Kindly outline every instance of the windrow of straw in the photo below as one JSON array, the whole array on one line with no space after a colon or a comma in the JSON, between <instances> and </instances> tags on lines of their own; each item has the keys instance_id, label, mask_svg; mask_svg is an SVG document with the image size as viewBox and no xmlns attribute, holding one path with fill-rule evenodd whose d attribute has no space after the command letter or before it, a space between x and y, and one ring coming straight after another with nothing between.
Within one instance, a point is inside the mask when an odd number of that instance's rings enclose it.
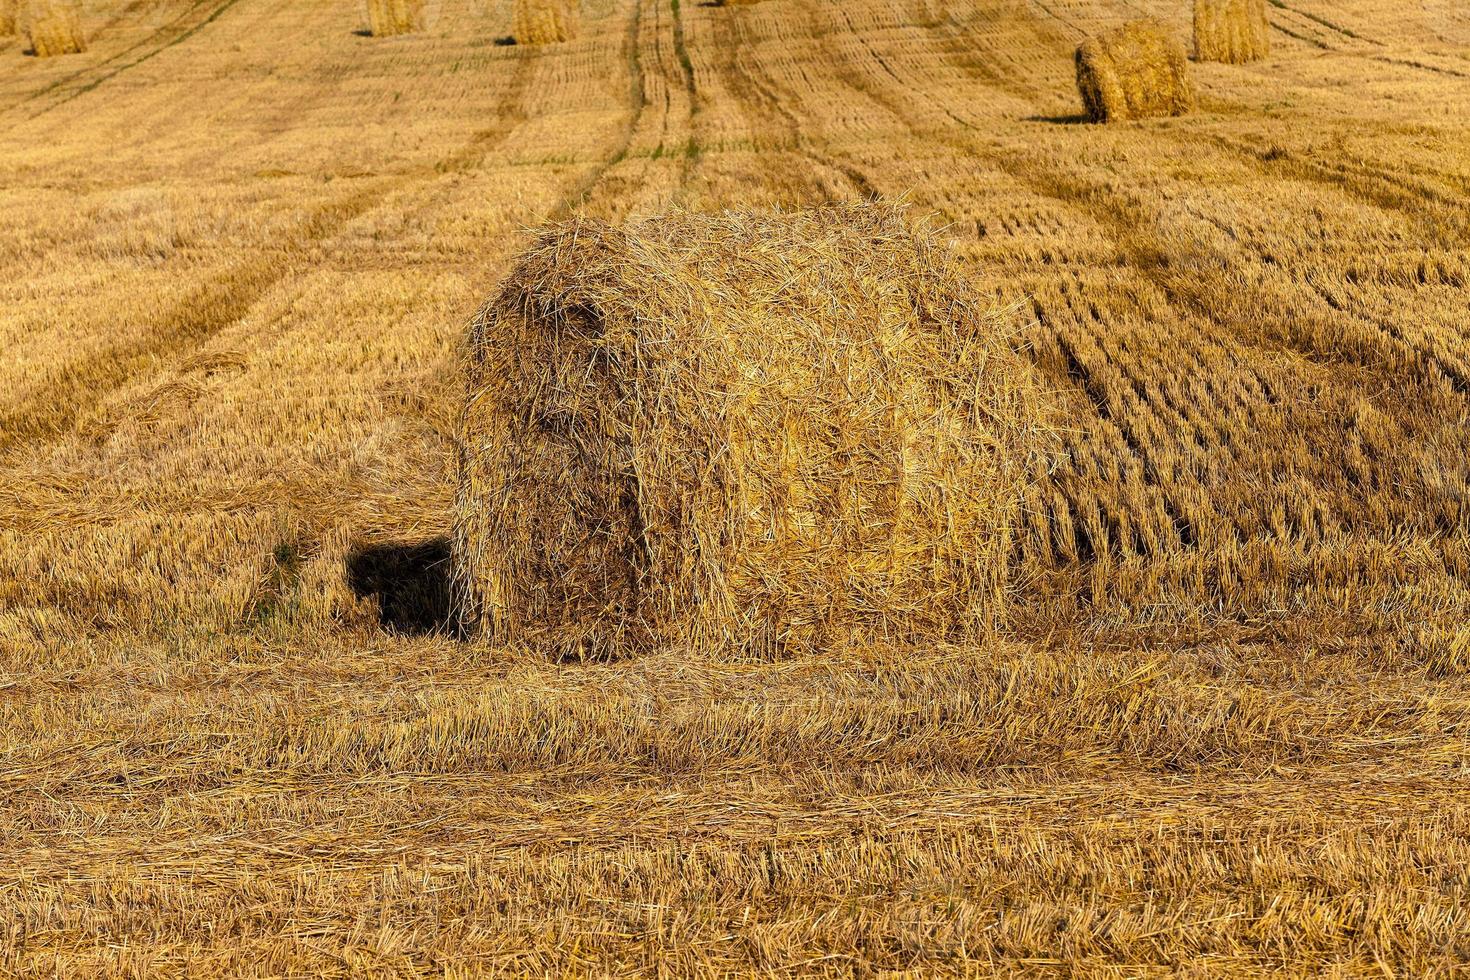
<instances>
[{"instance_id":1,"label":"windrow of straw","mask_svg":"<svg viewBox=\"0 0 1470 980\"><path fill-rule=\"evenodd\" d=\"M616 656L671 642L764 655L820 649L852 639L924 640L973 636L1002 617L1012 534L1039 427L1030 376L1008 342L1009 318L990 310L970 292L948 253L891 206L867 205L793 213L667 215L621 229L582 219L554 227L529 251L471 325L454 544L455 581L461 620L473 631L561 656Z\"/></svg>"},{"instance_id":2,"label":"windrow of straw","mask_svg":"<svg viewBox=\"0 0 1470 980\"><path fill-rule=\"evenodd\" d=\"M577 13L576 0L515 0L514 15L514 36L519 44L546 44L563 42L571 39L575 32L577 24Z\"/></svg>"},{"instance_id":3,"label":"windrow of straw","mask_svg":"<svg viewBox=\"0 0 1470 980\"><path fill-rule=\"evenodd\" d=\"M390 36L411 33L421 29L423 0L368 0L368 11L371 33L375 36Z\"/></svg>"},{"instance_id":4,"label":"windrow of straw","mask_svg":"<svg viewBox=\"0 0 1470 980\"><path fill-rule=\"evenodd\" d=\"M1197 60L1239 64L1262 60L1270 55L1269 25L1266 13L1266 0L1194 0L1194 40Z\"/></svg>"},{"instance_id":5,"label":"windrow of straw","mask_svg":"<svg viewBox=\"0 0 1470 980\"><path fill-rule=\"evenodd\" d=\"M24 20L31 49L37 57L49 57L83 52L86 47L79 11L73 0L26 0Z\"/></svg>"},{"instance_id":6,"label":"windrow of straw","mask_svg":"<svg viewBox=\"0 0 1470 980\"><path fill-rule=\"evenodd\" d=\"M1184 45L1170 34L1165 26L1153 19L1138 19L1085 41L1076 52L1077 83L1087 115L1095 123L1183 115L1193 106L1193 90L1188 74L1188 61Z\"/></svg>"}]
</instances>

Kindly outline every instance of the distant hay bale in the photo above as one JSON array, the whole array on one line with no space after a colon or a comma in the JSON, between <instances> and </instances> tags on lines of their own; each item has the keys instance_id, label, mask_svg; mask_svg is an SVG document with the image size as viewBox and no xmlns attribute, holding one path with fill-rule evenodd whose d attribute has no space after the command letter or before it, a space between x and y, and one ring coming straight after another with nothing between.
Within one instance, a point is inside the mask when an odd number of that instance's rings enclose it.
<instances>
[{"instance_id":1,"label":"distant hay bale","mask_svg":"<svg viewBox=\"0 0 1470 980\"><path fill-rule=\"evenodd\" d=\"M518 43L537 45L563 42L571 39L575 34L577 23L577 9L575 0L515 0L514 17L514 35Z\"/></svg>"},{"instance_id":2,"label":"distant hay bale","mask_svg":"<svg viewBox=\"0 0 1470 980\"><path fill-rule=\"evenodd\" d=\"M1270 55L1270 39L1265 0L1194 0L1194 39L1197 60L1239 64L1262 60Z\"/></svg>"},{"instance_id":3,"label":"distant hay bale","mask_svg":"<svg viewBox=\"0 0 1470 980\"><path fill-rule=\"evenodd\" d=\"M25 10L26 29L31 49L36 56L42 58L83 52L86 47L79 11L73 0L27 0Z\"/></svg>"},{"instance_id":4,"label":"distant hay bale","mask_svg":"<svg viewBox=\"0 0 1470 980\"><path fill-rule=\"evenodd\" d=\"M1188 60L1183 44L1171 36L1162 24L1152 19L1139 19L1085 41L1076 52L1077 84L1088 116L1096 123L1182 115L1193 106L1193 93L1188 74Z\"/></svg>"},{"instance_id":5,"label":"distant hay bale","mask_svg":"<svg viewBox=\"0 0 1470 980\"><path fill-rule=\"evenodd\" d=\"M416 32L422 28L422 12L423 0L368 0L368 11L371 33L375 36L392 36Z\"/></svg>"},{"instance_id":6,"label":"distant hay bale","mask_svg":"<svg viewBox=\"0 0 1470 980\"><path fill-rule=\"evenodd\" d=\"M564 656L617 656L664 643L765 654L818 649L850 639L960 639L994 625L1002 616L1012 535L1038 432L1034 386L1009 341L1010 319L979 302L945 251L890 206L866 205L792 213L663 216L621 230L584 219L553 227L534 245L472 323L453 552L457 615L470 632Z\"/></svg>"}]
</instances>

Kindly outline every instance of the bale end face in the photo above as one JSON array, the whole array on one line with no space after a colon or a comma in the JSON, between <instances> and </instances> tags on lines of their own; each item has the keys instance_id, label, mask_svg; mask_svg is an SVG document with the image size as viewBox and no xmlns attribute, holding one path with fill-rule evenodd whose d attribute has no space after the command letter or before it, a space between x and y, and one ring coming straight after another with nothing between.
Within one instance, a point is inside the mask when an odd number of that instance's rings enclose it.
<instances>
[{"instance_id":1,"label":"bale end face","mask_svg":"<svg viewBox=\"0 0 1470 980\"><path fill-rule=\"evenodd\" d=\"M422 28L422 14L423 0L368 0L368 12L370 31L374 37L392 36L413 33Z\"/></svg>"},{"instance_id":2,"label":"bale end face","mask_svg":"<svg viewBox=\"0 0 1470 980\"><path fill-rule=\"evenodd\" d=\"M1192 108L1194 97L1188 73L1188 60L1183 44L1171 36L1163 25L1151 19L1134 21L1083 42L1075 56L1078 88L1088 117L1095 122L1111 122L1183 115Z\"/></svg>"},{"instance_id":3,"label":"bale end face","mask_svg":"<svg viewBox=\"0 0 1470 980\"><path fill-rule=\"evenodd\" d=\"M577 26L577 11L574 0L516 0L514 12L514 36L517 43L534 45L560 43L570 40L574 36Z\"/></svg>"},{"instance_id":4,"label":"bale end face","mask_svg":"<svg viewBox=\"0 0 1470 980\"><path fill-rule=\"evenodd\" d=\"M27 9L26 24L27 36L31 50L36 57L45 58L80 53L87 49L79 12L74 4L63 0L52 0L48 2L32 1Z\"/></svg>"},{"instance_id":5,"label":"bale end face","mask_svg":"<svg viewBox=\"0 0 1470 980\"><path fill-rule=\"evenodd\" d=\"M979 305L943 251L890 208L872 205L790 214L667 216L620 229L578 221L554 228L527 254L472 326L453 547L457 606L468 630L561 656L617 656L668 643L769 655L867 638L907 641L968 638L1003 618L1011 538L1037 435L1035 389L1008 339L1010 322Z\"/></svg>"},{"instance_id":6,"label":"bale end face","mask_svg":"<svg viewBox=\"0 0 1470 980\"><path fill-rule=\"evenodd\" d=\"M1266 12L1266 0L1194 0L1194 37L1196 58L1201 61L1210 61L1231 64L1243 64L1268 58L1270 51L1269 23Z\"/></svg>"}]
</instances>

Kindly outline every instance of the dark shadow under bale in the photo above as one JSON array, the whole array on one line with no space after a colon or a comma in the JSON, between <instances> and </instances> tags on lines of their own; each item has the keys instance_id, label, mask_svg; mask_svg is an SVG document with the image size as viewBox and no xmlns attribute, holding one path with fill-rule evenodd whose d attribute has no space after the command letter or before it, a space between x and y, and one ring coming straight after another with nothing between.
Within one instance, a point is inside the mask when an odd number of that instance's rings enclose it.
<instances>
[{"instance_id":1,"label":"dark shadow under bale","mask_svg":"<svg viewBox=\"0 0 1470 980\"><path fill-rule=\"evenodd\" d=\"M441 537L417 543L381 543L355 547L349 555L347 573L349 586L358 598L377 597L380 621L385 628L395 632L418 635L448 630L450 617L449 540Z\"/></svg>"}]
</instances>

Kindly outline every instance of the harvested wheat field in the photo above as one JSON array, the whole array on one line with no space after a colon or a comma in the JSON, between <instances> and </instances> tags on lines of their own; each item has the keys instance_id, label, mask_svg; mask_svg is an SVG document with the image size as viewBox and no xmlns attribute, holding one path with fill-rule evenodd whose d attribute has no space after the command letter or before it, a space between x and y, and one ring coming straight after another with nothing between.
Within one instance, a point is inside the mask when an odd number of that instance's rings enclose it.
<instances>
[{"instance_id":1,"label":"harvested wheat field","mask_svg":"<svg viewBox=\"0 0 1470 980\"><path fill-rule=\"evenodd\" d=\"M512 0L429 0L416 33L372 37L363 3L88 0L83 53L35 58L24 29L0 39L0 972L2 976L1099 975L1459 976L1470 968L1470 18L1447 0L1271 0L1268 57L1242 64L1190 61L1191 113L1098 126L1086 122L1073 55L1085 41L1145 15L1188 46L1193 6L1171 0L773 0L757 4L584 0L567 42L519 45ZM856 433L951 431L896 388L868 385L883 317L838 300L859 278L887 297L886 250L800 267L779 339L856 360L851 386L829 365L679 327L717 350L667 387L668 353L630 366L609 358L648 350L667 311L697 307L631 267L523 278L549 227L652 242L690 269L713 325L787 302L769 278L813 234L766 229L717 262L672 221L809 223L869 201L898 202L946 257L943 289L918 292L903 316L934 325L961 321L923 310L948 288L985 313L981 340L1033 390L1045 444L995 458L1024 468L1003 554L956 554L961 568L1003 577L1005 613L979 629L844 629L811 643L716 643L708 629L653 631L632 644L543 650L521 633L457 630L455 512L472 386L544 427L516 437L521 452L578 451L620 516L727 480L719 528L754 527L758 508L803 516L829 578L800 577L804 597L926 618L929 592L868 592L845 571L876 540L912 555L912 539L860 518L931 457ZM532 379L585 363L586 405L567 383L543 401L474 370L469 324L498 297L520 297L548 360L508 360ZM771 537L722 553L720 534L652 565L667 540L628 529L588 614L619 618L620 575L713 562L728 570L792 531L774 522ZM640 418L756 462L643 474L621 428ZM630 346L589 353L591 323L637 325ZM996 390L943 375L944 413ZM822 429L800 393L832 400L828 441L790 434ZM766 381L795 404L788 431L762 400ZM792 497L809 469L828 481L827 504ZM737 642L755 627L718 620Z\"/></svg>"}]
</instances>

